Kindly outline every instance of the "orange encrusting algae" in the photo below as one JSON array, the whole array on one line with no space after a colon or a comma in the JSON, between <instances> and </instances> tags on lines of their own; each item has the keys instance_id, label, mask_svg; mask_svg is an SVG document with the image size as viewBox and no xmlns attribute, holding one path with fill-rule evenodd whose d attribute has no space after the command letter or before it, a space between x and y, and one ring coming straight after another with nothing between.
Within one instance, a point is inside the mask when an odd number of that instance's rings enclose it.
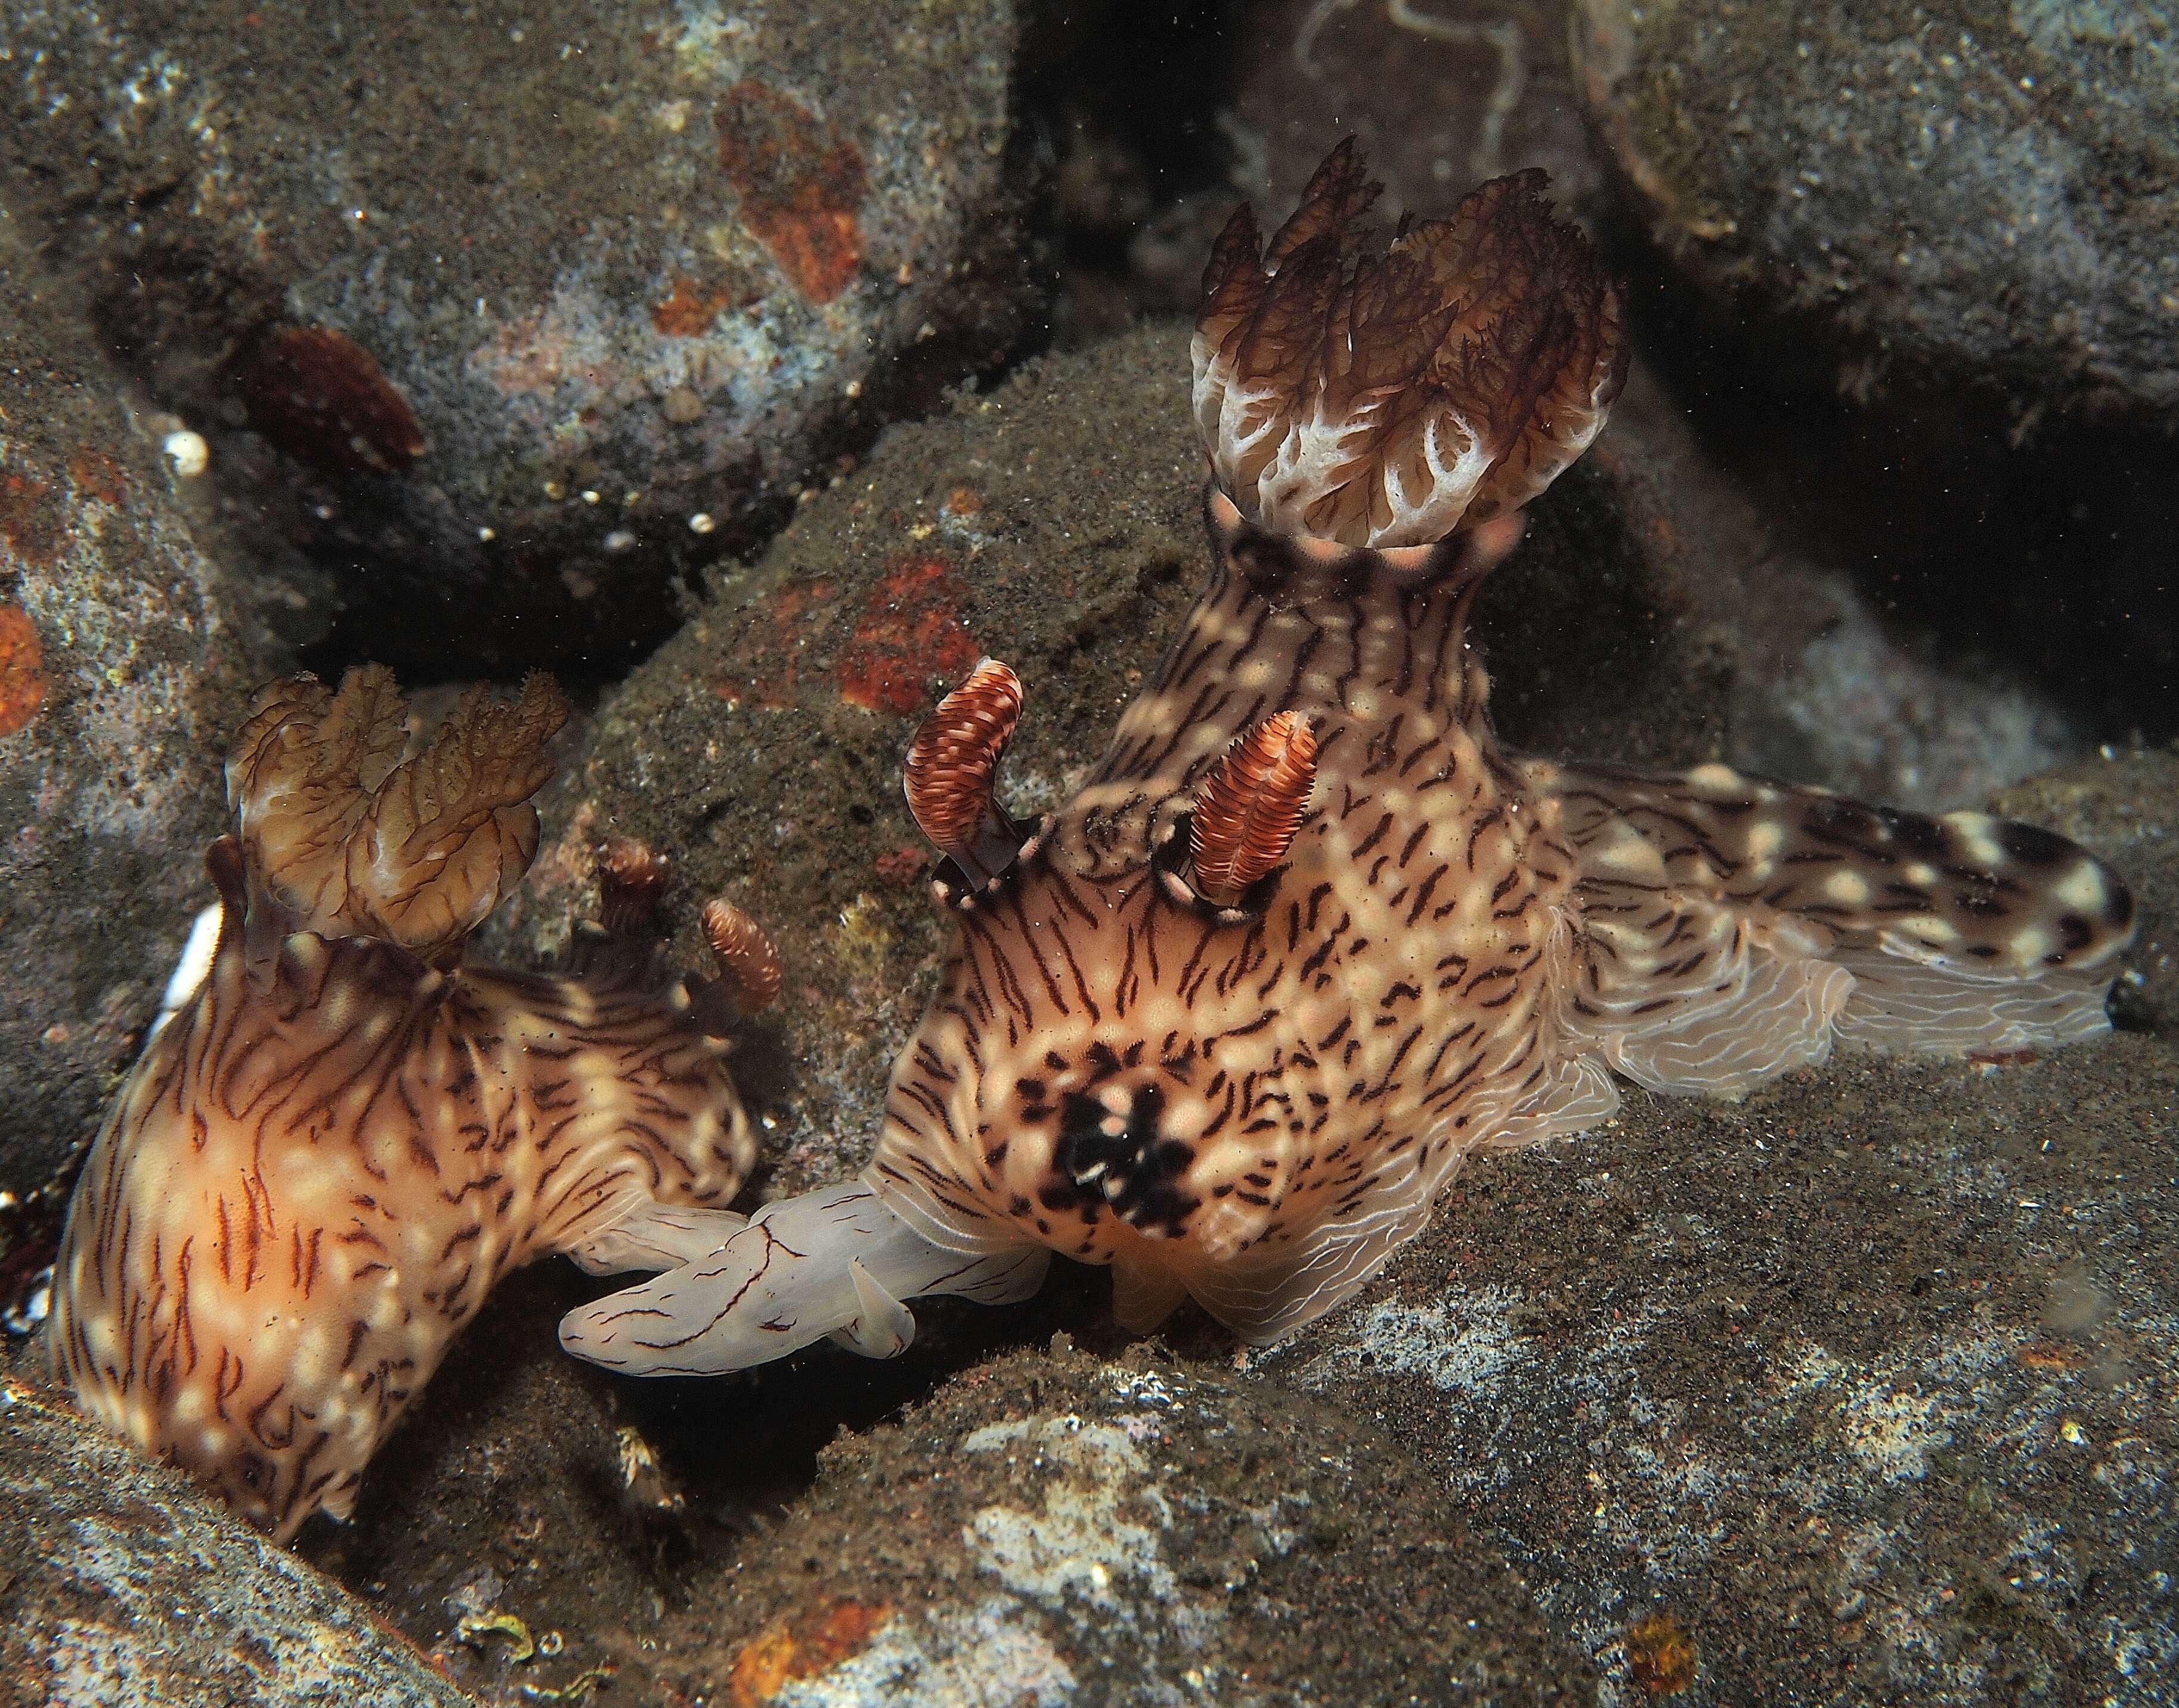
<instances>
[{"instance_id":1,"label":"orange encrusting algae","mask_svg":"<svg viewBox=\"0 0 2179 1708\"><path fill-rule=\"evenodd\" d=\"M23 607L13 602L0 602L0 738L12 736L29 726L43 706L47 690L43 648L34 621Z\"/></svg>"}]
</instances>

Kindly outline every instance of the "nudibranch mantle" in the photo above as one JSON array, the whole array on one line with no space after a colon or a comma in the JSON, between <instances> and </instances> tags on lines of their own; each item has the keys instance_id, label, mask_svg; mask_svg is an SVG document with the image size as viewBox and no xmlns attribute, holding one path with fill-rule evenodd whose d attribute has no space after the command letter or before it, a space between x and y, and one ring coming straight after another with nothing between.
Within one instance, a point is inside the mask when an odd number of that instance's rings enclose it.
<instances>
[{"instance_id":1,"label":"nudibranch mantle","mask_svg":"<svg viewBox=\"0 0 2179 1708\"><path fill-rule=\"evenodd\" d=\"M237 826L206 857L221 902L210 955L178 985L85 1164L58 1257L49 1340L57 1371L89 1413L146 1452L199 1474L250 1521L285 1540L316 1510L348 1514L364 1466L501 1275L546 1251L565 1251L598 1272L680 1262L716 1245L722 1213L755 1161L754 1135L724 1066L725 1047L683 992L658 992L654 945L634 934L665 882L664 863L633 844L610 848L601 867L607 929L582 938L568 977L533 975L461 965L461 941L528 867L539 831L528 797L551 772L542 747L565 714L556 689L535 677L512 703L470 695L430 743L409 752L405 707L384 671L352 671L337 693L305 676L261 690L228 766Z\"/></svg>"},{"instance_id":2,"label":"nudibranch mantle","mask_svg":"<svg viewBox=\"0 0 2179 1708\"><path fill-rule=\"evenodd\" d=\"M1616 293L1523 183L1485 186L1452 224L1396 239L1444 260L1465 228L1484 282L1434 263L1449 310L1424 292L1388 319L1386 271L1334 266L1368 192L1342 149L1259 261L1253 228L1238 221L1213 256L1196 346L1197 400L1214 474L1205 502L1214 573L1176 644L1076 796L1036 825L1017 829L988 791L1019 697L1010 672L988 662L926 724L910 767L910 805L945 853L936 888L958 926L936 997L897 1065L874 1157L859 1180L762 1213L775 1229L568 1315L561 1338L577 1354L632 1373L725 1371L833 1333L869 1351L905 1343L907 1297L943 1290L994 1300L1034 1286L1046 1251L1112 1266L1120 1320L1148 1329L1188 1295L1248 1339L1276 1338L1338 1303L1418 1229L1463 1158L1591 1127L1619 1106L1616 1074L1655 1091L1734 1096L1848 1039L1892 1049L2001 1053L2068 1043L2105 1029L2103 999L2133 920L2124 885L2088 854L2045 831L1968 813L1924 818L1706 767L1666 775L1520 758L1497 744L1466 621L1475 585L1518 541L1520 510L1594 433L1624 364ZM1239 779L1281 797L1222 818L1207 858L1200 816ZM1369 412L1342 433L1324 428L1326 397ZM1259 842L1238 891L1231 841Z\"/></svg>"}]
</instances>

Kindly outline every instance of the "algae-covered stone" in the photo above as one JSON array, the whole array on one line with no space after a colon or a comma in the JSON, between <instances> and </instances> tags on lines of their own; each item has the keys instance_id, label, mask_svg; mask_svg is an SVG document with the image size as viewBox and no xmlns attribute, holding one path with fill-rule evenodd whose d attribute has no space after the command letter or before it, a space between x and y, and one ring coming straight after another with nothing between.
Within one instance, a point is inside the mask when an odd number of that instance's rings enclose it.
<instances>
[{"instance_id":1,"label":"algae-covered stone","mask_svg":"<svg viewBox=\"0 0 2179 1708\"><path fill-rule=\"evenodd\" d=\"M1492 0L1457 7L1392 4L1326 6L1309 0L1278 0L1250 8L1246 28L1233 31L1234 64L1220 123L1238 154L1234 179L1265 209L1293 206L1317 163L1343 135L1359 136L1386 189L1382 209L1386 216L1444 217L1475 183L1508 172L1539 166L1551 173L1551 195L1563 213L1598 211L1603 178L1572 88L1567 0Z\"/></svg>"},{"instance_id":2,"label":"algae-covered stone","mask_svg":"<svg viewBox=\"0 0 2179 1708\"><path fill-rule=\"evenodd\" d=\"M208 543L217 533L154 431L127 406L123 382L74 318L74 294L0 245L0 930L7 944L0 965L0 1185L19 1200L35 1197L95 1127L104 1100L150 1019L195 911L211 899L201 860L222 820L221 753L250 689L283 656L266 607L307 601L303 585L267 573L250 584L227 574Z\"/></svg>"},{"instance_id":3,"label":"algae-covered stone","mask_svg":"<svg viewBox=\"0 0 2179 1708\"><path fill-rule=\"evenodd\" d=\"M947 1385L893 1426L847 1437L825 1453L812 1492L743 1563L730 1604L699 1596L658 1634L667 1669L694 1688L723 1677L752 1699L815 1705L1092 1704L1459 1701L1541 1704L1594 1700L1587 1659L1551 1632L1523 1585L1470 1523L1451 1518L1434 1482L1351 1410L1141 1349L1112 1363L1076 1353L1062 1341L1002 1357Z\"/></svg>"},{"instance_id":4,"label":"algae-covered stone","mask_svg":"<svg viewBox=\"0 0 2179 1708\"><path fill-rule=\"evenodd\" d=\"M1792 343L1819 345L1852 388L1879 387L1895 365L1923 382L1995 385L2023 412L2049 407L2169 424L2179 412L2178 79L2179 14L2161 0L2065 6L2020 0L1940 0L1929 4L1768 6L1714 0L1660 6L1580 0L1577 43L1587 103L1654 231L1694 280L1781 326Z\"/></svg>"},{"instance_id":5,"label":"algae-covered stone","mask_svg":"<svg viewBox=\"0 0 2179 1708\"><path fill-rule=\"evenodd\" d=\"M924 885L933 861L901 802L900 762L919 720L987 653L1011 665L1024 683L1025 712L1000 778L1009 810L1030 815L1063 800L1102 752L1119 714L1159 661L1209 572L1199 506L1204 464L1188 409L1185 331L1150 326L1087 351L1029 362L1002 386L886 435L864 465L812 499L754 567L725 578L714 599L602 704L592 735L546 800L547 839L524 893L494 925L513 965L557 951L587 906L596 847L612 833L641 836L678 862L683 964L704 964L694 913L705 895L725 892L759 919L782 948L787 983L735 1070L771 1123L764 1152L784 1191L850 1173L865 1160L893 1057L918 1016L950 927ZM1836 763L1841 749L1885 777L1909 752L1938 789L1987 771L1990 718L1945 693L1962 731L1927 731L1869 687L1823 721L1825 740L1781 738L1809 672L1777 667L1852 601L1768 542L1749 504L1721 483L1656 385L1640 370L1603 437L1529 511L1528 539L1484 587L1475 633L1494 673L1493 709L1509 743L1533 751L1636 764L1790 762L1807 781L1866 782ZM1926 693L1945 679L1924 670L1909 680Z\"/></svg>"},{"instance_id":6,"label":"algae-covered stone","mask_svg":"<svg viewBox=\"0 0 2179 1708\"><path fill-rule=\"evenodd\" d=\"M151 1465L34 1385L0 1380L0 1701L77 1708L291 1708L331 1702L373 1705L373 1708L458 1708L469 1700L345 1591L228 1514L178 1472Z\"/></svg>"},{"instance_id":7,"label":"algae-covered stone","mask_svg":"<svg viewBox=\"0 0 2179 1708\"><path fill-rule=\"evenodd\" d=\"M585 905L596 845L608 834L637 835L677 862L684 964L703 964L694 911L705 894L726 893L766 925L786 961L786 988L735 1071L773 1123L765 1151L785 1190L850 1173L865 1159L893 1055L914 1025L950 928L924 884L933 862L901 802L900 761L919 720L987 653L1007 662L1024 683L1027 708L1000 780L1010 811L1030 815L1064 798L1103 750L1119 713L1160 660L1209 571L1199 505L1204 466L1188 408L1185 332L1149 327L1083 353L1033 361L988 395L964 394L936 419L893 430L864 465L802 508L793 526L604 702L590 742L545 802L548 835L527 887L493 928L518 939L502 950L515 963L556 950ZM1517 742L1626 760L1719 758L1732 654L1727 619L1741 597L1650 471L1650 440L1621 435L1577 465L1532 510L1529 542L1485 591L1479 630L1498 676L1501 722Z\"/></svg>"},{"instance_id":8,"label":"algae-covered stone","mask_svg":"<svg viewBox=\"0 0 2179 1708\"><path fill-rule=\"evenodd\" d=\"M897 363L949 378L1005 349L1019 307L1005 168L1013 14L1006 0L939 4L795 3L318 8L292 0L229 0L182 8L129 0L118 7L14 6L0 19L0 105L12 143L4 197L46 225L90 304L158 395L207 435L247 423L295 460L263 485L309 482L301 503L250 491L346 574L349 644L446 665L609 654L672 626L671 587L687 553L742 539L882 390L910 386Z\"/></svg>"}]
</instances>

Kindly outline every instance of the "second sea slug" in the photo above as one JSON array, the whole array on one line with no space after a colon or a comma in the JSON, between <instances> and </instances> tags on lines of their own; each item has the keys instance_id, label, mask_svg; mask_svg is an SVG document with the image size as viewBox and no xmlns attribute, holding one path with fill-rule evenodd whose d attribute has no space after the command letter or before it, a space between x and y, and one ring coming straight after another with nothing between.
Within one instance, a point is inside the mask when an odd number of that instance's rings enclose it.
<instances>
[{"instance_id":1,"label":"second sea slug","mask_svg":"<svg viewBox=\"0 0 2179 1708\"><path fill-rule=\"evenodd\" d=\"M601 862L604 928L582 935L563 977L467 965L464 943L529 868L540 832L530 797L552 773L544 746L566 717L558 692L541 676L507 702L475 693L419 747L390 675L375 666L350 672L337 691L305 676L261 690L227 763L234 827L206 859L220 900L216 944L193 988L182 977L82 1170L58 1261L49 1340L57 1371L86 1411L148 1453L197 1473L250 1520L284 1541L316 1510L349 1514L365 1466L502 1275L542 1254L564 1251L598 1273L678 1263L711 1248L755 1156L755 1138L725 1065L724 1020L777 985L770 945L736 908L714 902L705 923L726 961L713 988L661 991L646 921L667 881L665 863L635 843L609 844Z\"/></svg>"},{"instance_id":2,"label":"second sea slug","mask_svg":"<svg viewBox=\"0 0 2179 1708\"><path fill-rule=\"evenodd\" d=\"M910 806L942 854L936 889L958 929L936 999L897 1064L874 1156L859 1180L766 1208L709 1255L568 1315L562 1340L577 1354L630 1373L719 1372L771 1359L832 1332L875 1353L906 1344L915 1295L947 1290L998 1300L1034 1287L1051 1252L1113 1267L1117 1317L1146 1330L1188 1296L1248 1340L1279 1338L1337 1305L1419 1229L1463 1158L1586 1130L1618 1108L1620 1077L1656 1092L1730 1095L1826 1057L1836 1042L1957 1054L2039 1049L2094 1036L2133 912L2120 879L2081 849L2044 830L1969 813L1923 818L1705 766L1677 775L1561 765L1505 752L1490 727L1487 676L1466 635L1474 588L1518 540L1521 510L1594 438L1618 388L1625 359L1620 299L1577 233L1553 222L1531 173L1483 185L1449 221L1403 230L1384 255L1355 257L1353 228L1374 192L1342 146L1266 246L1243 213L1215 249L1194 348L1195 405L1213 476L1205 498L1214 572L1177 641L1079 792L1046 820L1018 824L995 786L1023 696L1011 671L986 660L925 725L907 765Z\"/></svg>"}]
</instances>

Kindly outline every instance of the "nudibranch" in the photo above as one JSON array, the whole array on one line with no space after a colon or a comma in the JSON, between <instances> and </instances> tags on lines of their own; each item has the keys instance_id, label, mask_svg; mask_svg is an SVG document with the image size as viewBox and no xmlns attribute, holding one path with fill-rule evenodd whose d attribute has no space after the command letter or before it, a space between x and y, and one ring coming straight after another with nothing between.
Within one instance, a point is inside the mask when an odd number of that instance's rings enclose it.
<instances>
[{"instance_id":1,"label":"nudibranch","mask_svg":"<svg viewBox=\"0 0 2179 1708\"><path fill-rule=\"evenodd\" d=\"M716 1221L691 1245L688 1217L721 1215L754 1162L753 1134L723 1062L728 1010L778 983L770 944L738 910L715 902L705 923L727 958L716 986L662 991L645 922L668 877L664 861L634 842L608 843L600 862L602 926L579 936L567 976L548 977L464 964L463 944L529 868L541 829L530 798L552 771L544 747L567 715L557 687L536 676L511 700L473 692L425 744L409 740L407 709L386 671L351 671L336 692L305 676L261 689L226 764L234 824L206 858L220 901L216 944L192 990L185 975L106 1122L81 1174L58 1261L50 1338L55 1368L87 1412L142 1449L200 1475L247 1519L284 1541L316 1510L348 1514L364 1467L501 1275L543 1253L563 1251L600 1273L686 1260L716 1243Z\"/></svg>"},{"instance_id":2,"label":"nudibranch","mask_svg":"<svg viewBox=\"0 0 2179 1708\"><path fill-rule=\"evenodd\" d=\"M1045 819L1018 825L995 800L993 778L1022 702L1013 673L988 660L932 714L908 764L910 807L943 854L935 886L958 931L935 1000L896 1065L874 1157L859 1180L765 1209L706 1256L568 1315L561 1338L577 1354L631 1373L721 1371L772 1358L830 1332L875 1352L906 1344L909 1296L948 1291L997 1300L1035 1286L1048 1252L1112 1267L1121 1322L1148 1330L1187 1295L1249 1340L1281 1337L1341 1301L1418 1229L1463 1158L1584 1130L1616 1110L1619 1076L1655 1092L1734 1095L1849 1040L1890 1049L2002 1053L2095 1034L2132 906L2116 876L2056 835L1968 813L1925 818L1737 775L1719 764L1663 775L1529 760L1501 750L1487 715L1487 677L1465 634L1474 588L1518 539L1521 512L1600 430L1624 371L1621 298L1576 233L1552 221L1533 172L1484 184L1446 222L1404 228L1382 256L1348 256L1374 188L1342 145L1266 247L1244 211L1216 245L1194 349L1194 402L1212 471L1205 501L1214 574L1176 644L1076 796Z\"/></svg>"}]
</instances>

